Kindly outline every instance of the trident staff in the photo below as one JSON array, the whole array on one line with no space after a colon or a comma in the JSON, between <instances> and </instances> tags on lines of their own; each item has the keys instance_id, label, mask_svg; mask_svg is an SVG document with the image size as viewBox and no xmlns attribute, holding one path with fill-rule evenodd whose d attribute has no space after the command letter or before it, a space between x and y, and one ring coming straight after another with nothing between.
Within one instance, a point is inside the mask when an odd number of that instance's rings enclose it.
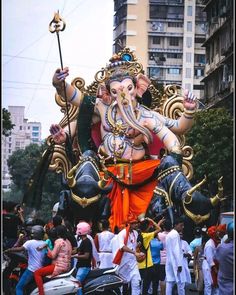
<instances>
[{"instance_id":1,"label":"trident staff","mask_svg":"<svg viewBox=\"0 0 236 295\"><path fill-rule=\"evenodd\" d=\"M60 31L64 31L64 30L66 26L65 21L60 17L59 12L59 11L55 13L54 16L53 20L50 22L49 26L49 30L51 33L55 33L56 32L58 44L59 54L60 58L61 70L63 70L63 64L62 57L60 40L59 33ZM66 96L66 84L64 80L63 82L63 87L65 100L66 106L66 112L68 124L69 138L69 142L71 147L72 142L71 131L69 120L69 107L68 102Z\"/></svg>"}]
</instances>

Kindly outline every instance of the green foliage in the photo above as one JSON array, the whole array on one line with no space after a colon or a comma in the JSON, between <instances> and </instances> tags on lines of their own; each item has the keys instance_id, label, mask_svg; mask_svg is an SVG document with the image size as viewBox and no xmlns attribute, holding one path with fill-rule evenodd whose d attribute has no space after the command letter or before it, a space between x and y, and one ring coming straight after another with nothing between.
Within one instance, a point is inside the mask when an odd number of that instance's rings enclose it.
<instances>
[{"instance_id":1,"label":"green foliage","mask_svg":"<svg viewBox=\"0 0 236 295\"><path fill-rule=\"evenodd\" d=\"M7 109L3 108L2 111L2 121L3 125L1 126L3 126L2 133L4 136L10 136L11 134L11 130L14 128L15 124L12 124L11 119L11 115L9 111Z\"/></svg>"},{"instance_id":2,"label":"green foliage","mask_svg":"<svg viewBox=\"0 0 236 295\"><path fill-rule=\"evenodd\" d=\"M17 188L16 185L12 184L10 190L8 191L2 191L3 200L10 201L17 203L21 203L22 197L23 199L23 195L22 191Z\"/></svg>"},{"instance_id":3,"label":"green foliage","mask_svg":"<svg viewBox=\"0 0 236 295\"><path fill-rule=\"evenodd\" d=\"M219 177L223 176L224 192L232 196L233 190L233 120L229 113L224 108L217 108L215 109L204 110L197 113L195 117L195 123L190 132L186 136L186 142L194 149L194 154L192 162L194 171L194 177L192 181L197 182L201 180L206 174L209 185L209 191L211 191L213 187L217 187L217 181Z\"/></svg>"},{"instance_id":4,"label":"green foliage","mask_svg":"<svg viewBox=\"0 0 236 295\"><path fill-rule=\"evenodd\" d=\"M9 157L8 162L9 171L12 177L13 185L11 191L6 193L5 194L4 198L13 200L15 194L20 201L22 201L24 193L26 192L28 184L30 178L34 172L42 156L43 151L46 149L46 145L40 146L36 144L31 144L24 149L20 149L16 151ZM46 174L43 184L43 190L41 207L40 212L41 216L40 218L44 217L45 218L51 216L51 210L54 203L58 201L61 188L61 176L49 170Z\"/></svg>"}]
</instances>

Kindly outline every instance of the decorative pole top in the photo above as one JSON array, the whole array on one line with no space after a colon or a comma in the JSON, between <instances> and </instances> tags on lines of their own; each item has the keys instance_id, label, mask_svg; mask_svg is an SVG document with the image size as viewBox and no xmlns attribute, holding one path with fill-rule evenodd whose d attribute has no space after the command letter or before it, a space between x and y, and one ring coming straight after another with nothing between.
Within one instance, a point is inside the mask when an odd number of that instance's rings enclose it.
<instances>
[{"instance_id":1,"label":"decorative pole top","mask_svg":"<svg viewBox=\"0 0 236 295\"><path fill-rule=\"evenodd\" d=\"M52 21L50 22L49 27L49 31L52 33L62 31L65 29L66 25L65 21L60 17L59 12L59 11L55 13L54 12L54 17Z\"/></svg>"}]
</instances>

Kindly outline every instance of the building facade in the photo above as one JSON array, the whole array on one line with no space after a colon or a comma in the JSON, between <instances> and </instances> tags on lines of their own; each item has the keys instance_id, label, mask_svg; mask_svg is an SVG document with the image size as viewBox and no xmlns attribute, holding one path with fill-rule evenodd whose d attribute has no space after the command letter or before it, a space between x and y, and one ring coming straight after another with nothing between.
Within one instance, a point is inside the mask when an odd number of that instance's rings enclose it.
<instances>
[{"instance_id":1,"label":"building facade","mask_svg":"<svg viewBox=\"0 0 236 295\"><path fill-rule=\"evenodd\" d=\"M233 95L234 89L233 66L233 13L234 9L233 0L204 0L206 14L207 16L207 32L206 39L203 45L206 49L206 60L205 77L203 80L205 87L205 102L208 108L225 106L229 111L233 112Z\"/></svg>"},{"instance_id":2,"label":"building facade","mask_svg":"<svg viewBox=\"0 0 236 295\"><path fill-rule=\"evenodd\" d=\"M10 155L15 151L19 149L24 149L28 145L32 143L41 144L41 122L29 122L24 116L25 106L8 106L8 110L11 114L11 121L15 126L11 131L11 135L6 137L2 136L2 189L8 189L11 182L8 168L7 161Z\"/></svg>"},{"instance_id":3,"label":"building facade","mask_svg":"<svg viewBox=\"0 0 236 295\"><path fill-rule=\"evenodd\" d=\"M203 97L204 86L202 80L204 76L205 58L205 48L200 45L205 41L206 29L206 17L201 1L195 0L114 0L114 45L113 51L116 52L124 47L128 47L135 51L138 58L143 65L146 73L149 77L164 85L171 84L177 84L192 91L199 98Z\"/></svg>"}]
</instances>

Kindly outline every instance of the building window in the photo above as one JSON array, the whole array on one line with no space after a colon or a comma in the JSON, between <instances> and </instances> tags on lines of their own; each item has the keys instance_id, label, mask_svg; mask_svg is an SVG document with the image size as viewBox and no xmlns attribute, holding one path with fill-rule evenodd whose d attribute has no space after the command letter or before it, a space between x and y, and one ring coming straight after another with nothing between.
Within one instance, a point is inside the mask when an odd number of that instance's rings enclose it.
<instances>
[{"instance_id":1,"label":"building window","mask_svg":"<svg viewBox=\"0 0 236 295\"><path fill-rule=\"evenodd\" d=\"M30 130L30 126L28 126L28 130Z\"/></svg>"},{"instance_id":2,"label":"building window","mask_svg":"<svg viewBox=\"0 0 236 295\"><path fill-rule=\"evenodd\" d=\"M22 130L22 126L19 126L19 129Z\"/></svg>"},{"instance_id":3,"label":"building window","mask_svg":"<svg viewBox=\"0 0 236 295\"><path fill-rule=\"evenodd\" d=\"M192 6L187 6L187 16L192 16Z\"/></svg>"},{"instance_id":4,"label":"building window","mask_svg":"<svg viewBox=\"0 0 236 295\"><path fill-rule=\"evenodd\" d=\"M186 62L191 63L192 61L192 54L188 52L186 54Z\"/></svg>"},{"instance_id":5,"label":"building window","mask_svg":"<svg viewBox=\"0 0 236 295\"><path fill-rule=\"evenodd\" d=\"M193 22L189 21L187 23L187 30L188 32L192 32L192 23Z\"/></svg>"},{"instance_id":6,"label":"building window","mask_svg":"<svg viewBox=\"0 0 236 295\"><path fill-rule=\"evenodd\" d=\"M9 148L11 148L11 143L9 143Z\"/></svg>"},{"instance_id":7,"label":"building window","mask_svg":"<svg viewBox=\"0 0 236 295\"><path fill-rule=\"evenodd\" d=\"M205 64L205 55L203 54L195 54L195 62L198 63Z\"/></svg>"},{"instance_id":8,"label":"building window","mask_svg":"<svg viewBox=\"0 0 236 295\"><path fill-rule=\"evenodd\" d=\"M196 77L200 77L204 76L204 69L200 69L198 68L194 70L194 74Z\"/></svg>"},{"instance_id":9,"label":"building window","mask_svg":"<svg viewBox=\"0 0 236 295\"><path fill-rule=\"evenodd\" d=\"M168 27L183 27L183 22L168 22Z\"/></svg>"},{"instance_id":10,"label":"building window","mask_svg":"<svg viewBox=\"0 0 236 295\"><path fill-rule=\"evenodd\" d=\"M166 57L167 55L167 58L181 59L182 58L182 54L178 53L167 53Z\"/></svg>"},{"instance_id":11,"label":"building window","mask_svg":"<svg viewBox=\"0 0 236 295\"><path fill-rule=\"evenodd\" d=\"M9 149L8 151L9 155L11 153L11 149Z\"/></svg>"},{"instance_id":12,"label":"building window","mask_svg":"<svg viewBox=\"0 0 236 295\"><path fill-rule=\"evenodd\" d=\"M193 87L194 90L204 90L204 85L200 85L202 84L198 85L196 83Z\"/></svg>"},{"instance_id":13,"label":"building window","mask_svg":"<svg viewBox=\"0 0 236 295\"><path fill-rule=\"evenodd\" d=\"M160 44L161 42L161 38L157 36L156 36L154 37L153 38L153 44Z\"/></svg>"},{"instance_id":14,"label":"building window","mask_svg":"<svg viewBox=\"0 0 236 295\"><path fill-rule=\"evenodd\" d=\"M186 73L185 78L191 78L191 68L186 68Z\"/></svg>"},{"instance_id":15,"label":"building window","mask_svg":"<svg viewBox=\"0 0 236 295\"><path fill-rule=\"evenodd\" d=\"M39 136L39 132L32 132L32 136L34 137L38 137Z\"/></svg>"},{"instance_id":16,"label":"building window","mask_svg":"<svg viewBox=\"0 0 236 295\"><path fill-rule=\"evenodd\" d=\"M33 126L32 129L34 131L39 131L39 127L37 126Z\"/></svg>"},{"instance_id":17,"label":"building window","mask_svg":"<svg viewBox=\"0 0 236 295\"><path fill-rule=\"evenodd\" d=\"M149 70L149 75L150 77L155 76L160 77L161 71L162 70L158 67L151 67Z\"/></svg>"},{"instance_id":18,"label":"building window","mask_svg":"<svg viewBox=\"0 0 236 295\"><path fill-rule=\"evenodd\" d=\"M192 38L191 37L187 37L186 40L186 46L189 48L193 47L192 46Z\"/></svg>"},{"instance_id":19,"label":"building window","mask_svg":"<svg viewBox=\"0 0 236 295\"><path fill-rule=\"evenodd\" d=\"M168 74L170 74L179 75L180 73L180 69L178 68L169 68L168 70Z\"/></svg>"},{"instance_id":20,"label":"building window","mask_svg":"<svg viewBox=\"0 0 236 295\"><path fill-rule=\"evenodd\" d=\"M205 38L196 37L195 39L195 43L198 43L203 44L205 40Z\"/></svg>"},{"instance_id":21,"label":"building window","mask_svg":"<svg viewBox=\"0 0 236 295\"><path fill-rule=\"evenodd\" d=\"M179 46L179 38L177 37L170 37L169 40L169 45L172 46Z\"/></svg>"},{"instance_id":22,"label":"building window","mask_svg":"<svg viewBox=\"0 0 236 295\"><path fill-rule=\"evenodd\" d=\"M37 138L32 138L32 142L39 142L39 139Z\"/></svg>"}]
</instances>

